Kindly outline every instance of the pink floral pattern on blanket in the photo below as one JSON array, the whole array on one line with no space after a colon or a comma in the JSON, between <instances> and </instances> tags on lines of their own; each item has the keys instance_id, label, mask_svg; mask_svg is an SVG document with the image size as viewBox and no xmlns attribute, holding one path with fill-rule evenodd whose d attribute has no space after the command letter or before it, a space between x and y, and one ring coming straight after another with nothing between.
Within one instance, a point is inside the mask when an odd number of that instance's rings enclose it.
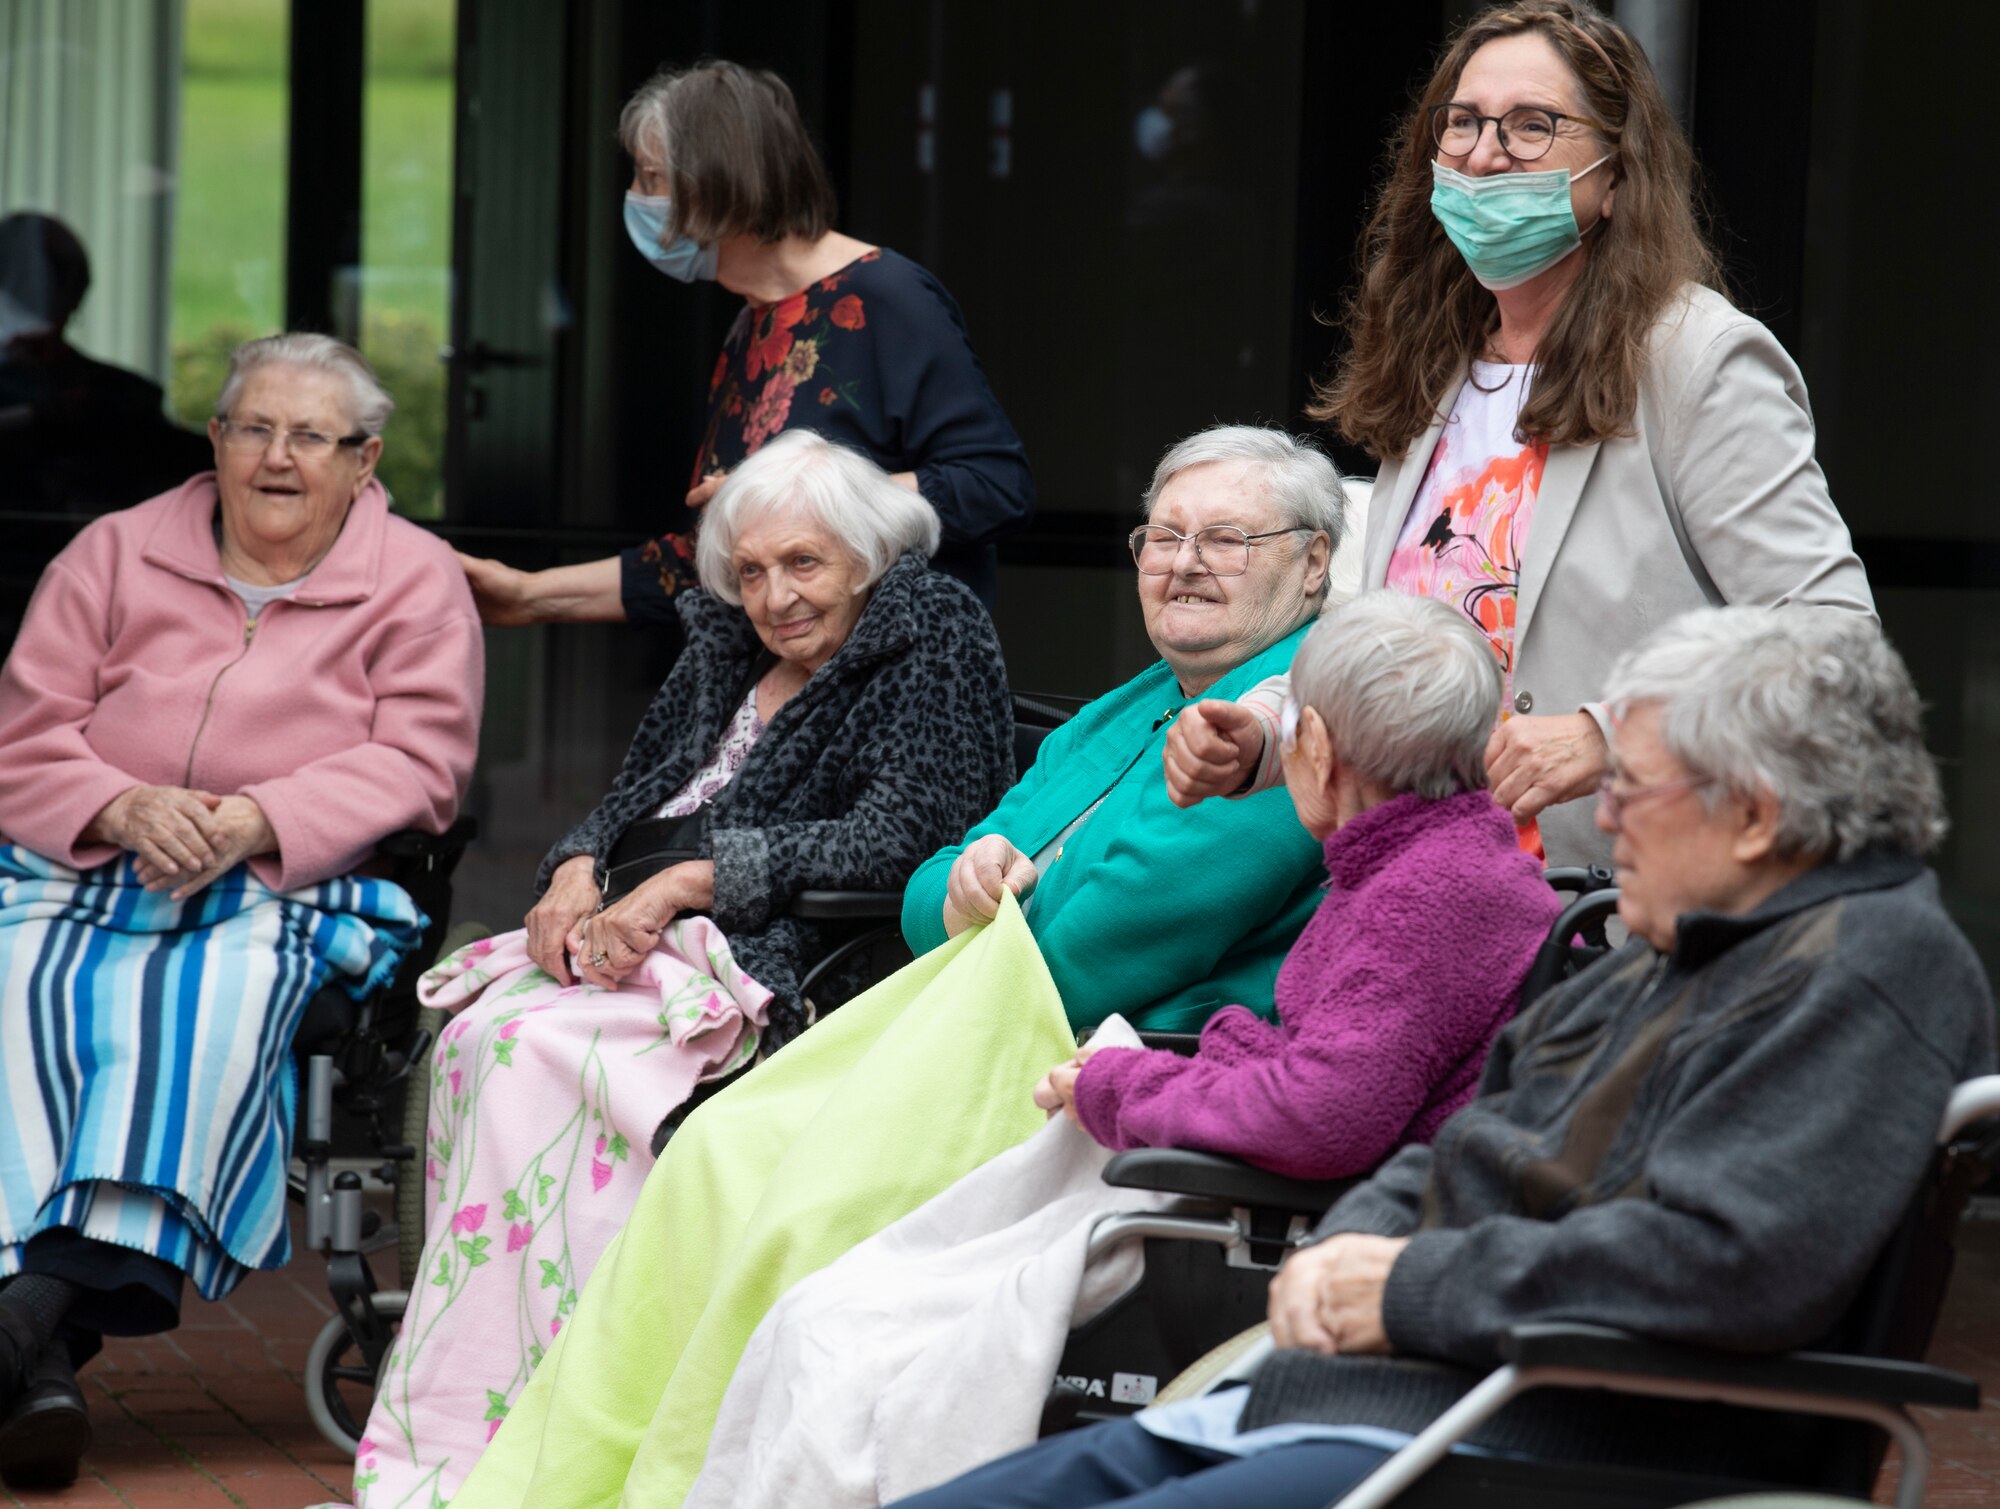
<instances>
[{"instance_id":1,"label":"pink floral pattern on blanket","mask_svg":"<svg viewBox=\"0 0 2000 1509\"><path fill-rule=\"evenodd\" d=\"M732 1073L754 1057L771 994L737 967L725 936L706 917L678 918L637 972L615 991L558 983L529 959L522 930L472 943L425 974L419 991L423 1003L456 1012L433 1052L429 1126L424 1154L429 1237L397 1342L388 1357L356 1466L353 1495L361 1509L436 1509L450 1500L574 1308L580 1288L629 1212L651 1163L649 1140L658 1123L702 1081Z\"/></svg>"}]
</instances>

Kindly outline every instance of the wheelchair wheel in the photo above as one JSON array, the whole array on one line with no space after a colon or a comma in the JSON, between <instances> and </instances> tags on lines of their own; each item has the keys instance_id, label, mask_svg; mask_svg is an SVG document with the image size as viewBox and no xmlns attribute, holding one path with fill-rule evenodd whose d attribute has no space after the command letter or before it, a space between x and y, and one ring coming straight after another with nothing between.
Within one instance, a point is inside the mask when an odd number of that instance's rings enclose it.
<instances>
[{"instance_id":1,"label":"wheelchair wheel","mask_svg":"<svg viewBox=\"0 0 2000 1509\"><path fill-rule=\"evenodd\" d=\"M341 1316L335 1314L317 1336L307 1356L304 1384L308 1413L324 1438L351 1458L356 1452L374 1396L375 1381ZM372 1297L377 1313L392 1323L400 1321L407 1307L408 1295L402 1291L382 1291Z\"/></svg>"},{"instance_id":2,"label":"wheelchair wheel","mask_svg":"<svg viewBox=\"0 0 2000 1509\"><path fill-rule=\"evenodd\" d=\"M411 1069L404 1085L405 1098L401 1142L415 1150L415 1157L401 1169L395 1203L400 1281L406 1290L414 1284L421 1265L425 1235L425 1169L432 1056L428 1051ZM418 1013L418 1025L432 1033L433 1047L449 1017L439 1008L425 1008Z\"/></svg>"}]
</instances>

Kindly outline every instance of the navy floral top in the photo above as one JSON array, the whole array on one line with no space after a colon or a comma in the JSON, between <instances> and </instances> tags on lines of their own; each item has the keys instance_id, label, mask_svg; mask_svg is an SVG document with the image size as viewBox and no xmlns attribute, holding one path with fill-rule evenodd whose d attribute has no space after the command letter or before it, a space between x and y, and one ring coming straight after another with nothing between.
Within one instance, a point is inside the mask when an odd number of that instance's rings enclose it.
<instances>
[{"instance_id":1,"label":"navy floral top","mask_svg":"<svg viewBox=\"0 0 2000 1509\"><path fill-rule=\"evenodd\" d=\"M1023 446L995 397L968 340L962 314L949 293L928 271L891 250L877 249L780 303L746 305L729 332L710 381L707 428L687 484L732 468L788 427L804 427L864 453L889 472L912 471L943 522L943 543L934 564L972 586L990 607L997 573L993 541L1024 524L1034 511L1034 489ZM630 621L663 623L673 620L672 596L694 582L692 542L671 533L623 554L622 596Z\"/></svg>"}]
</instances>

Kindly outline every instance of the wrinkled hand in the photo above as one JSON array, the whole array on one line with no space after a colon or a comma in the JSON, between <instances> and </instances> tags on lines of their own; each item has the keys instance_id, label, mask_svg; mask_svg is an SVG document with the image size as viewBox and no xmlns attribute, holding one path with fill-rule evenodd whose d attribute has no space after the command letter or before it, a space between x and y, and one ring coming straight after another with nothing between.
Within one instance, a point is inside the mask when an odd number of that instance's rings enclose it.
<instances>
[{"instance_id":1,"label":"wrinkled hand","mask_svg":"<svg viewBox=\"0 0 2000 1509\"><path fill-rule=\"evenodd\" d=\"M84 831L84 838L113 844L130 852L158 878L197 874L214 865L217 835L212 800L183 787L142 785L127 789L101 809Z\"/></svg>"},{"instance_id":2,"label":"wrinkled hand","mask_svg":"<svg viewBox=\"0 0 2000 1509\"><path fill-rule=\"evenodd\" d=\"M687 492L684 502L688 508L698 510L713 498L726 478L726 473L718 471L709 474Z\"/></svg>"},{"instance_id":3,"label":"wrinkled hand","mask_svg":"<svg viewBox=\"0 0 2000 1509\"><path fill-rule=\"evenodd\" d=\"M1184 709L1171 725L1165 748L1165 770L1170 799L1179 807L1192 807L1204 799L1234 793L1251 777L1264 754L1264 725L1254 712L1234 702L1210 699Z\"/></svg>"},{"instance_id":4,"label":"wrinkled hand","mask_svg":"<svg viewBox=\"0 0 2000 1509\"><path fill-rule=\"evenodd\" d=\"M649 878L613 904L573 925L566 943L576 958L578 972L585 983L613 989L634 973L676 915L709 907L713 900L713 861L697 860L674 865Z\"/></svg>"},{"instance_id":5,"label":"wrinkled hand","mask_svg":"<svg viewBox=\"0 0 2000 1509\"><path fill-rule=\"evenodd\" d=\"M1586 712L1556 716L1511 716L1501 723L1490 737L1485 753L1489 785L1497 802L1509 809L1518 824L1528 823L1549 806L1592 794L1609 767L1609 752L1597 721Z\"/></svg>"},{"instance_id":6,"label":"wrinkled hand","mask_svg":"<svg viewBox=\"0 0 2000 1509\"><path fill-rule=\"evenodd\" d=\"M171 899L181 901L193 895L244 860L277 849L277 838L260 806L250 797L239 795L221 797L198 791L189 793L208 809L211 863L193 876L182 878L141 856L134 869L142 884L151 892L173 887Z\"/></svg>"},{"instance_id":7,"label":"wrinkled hand","mask_svg":"<svg viewBox=\"0 0 2000 1509\"><path fill-rule=\"evenodd\" d=\"M602 897L595 880L595 863L591 855L581 854L564 861L553 872L546 892L524 918L527 948L531 960L563 986L573 983L568 966L568 939L577 925L596 911Z\"/></svg>"},{"instance_id":8,"label":"wrinkled hand","mask_svg":"<svg viewBox=\"0 0 2000 1509\"><path fill-rule=\"evenodd\" d=\"M1037 1085L1033 1093L1034 1104L1045 1111L1051 1119L1058 1114L1065 1114L1080 1128L1082 1124L1075 1107L1075 1086L1082 1066L1101 1049L1097 1046L1087 1045L1080 1048L1073 1058L1052 1068Z\"/></svg>"},{"instance_id":9,"label":"wrinkled hand","mask_svg":"<svg viewBox=\"0 0 2000 1509\"><path fill-rule=\"evenodd\" d=\"M943 920L947 935L953 938L968 927L989 924L998 914L1003 893L1010 890L1023 901L1031 894L1040 877L1034 864L1004 837L993 833L976 840L958 855L948 874Z\"/></svg>"},{"instance_id":10,"label":"wrinkled hand","mask_svg":"<svg viewBox=\"0 0 2000 1509\"><path fill-rule=\"evenodd\" d=\"M471 589L481 621L492 626L519 626L537 621L533 606L532 574L511 567L500 561L455 552Z\"/></svg>"},{"instance_id":11,"label":"wrinkled hand","mask_svg":"<svg viewBox=\"0 0 2000 1509\"><path fill-rule=\"evenodd\" d=\"M1383 1297L1389 1272L1409 1239L1350 1233L1339 1235L1292 1254L1284 1262L1269 1289L1267 1312L1274 1346L1281 1349L1303 1349L1330 1355L1384 1354L1391 1350L1382 1318Z\"/></svg>"}]
</instances>

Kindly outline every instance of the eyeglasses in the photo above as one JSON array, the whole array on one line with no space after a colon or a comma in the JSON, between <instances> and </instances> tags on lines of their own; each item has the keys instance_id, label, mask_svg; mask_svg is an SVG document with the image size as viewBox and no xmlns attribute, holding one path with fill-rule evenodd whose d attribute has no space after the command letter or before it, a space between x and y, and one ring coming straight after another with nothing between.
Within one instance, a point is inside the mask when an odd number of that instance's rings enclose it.
<instances>
[{"instance_id":1,"label":"eyeglasses","mask_svg":"<svg viewBox=\"0 0 2000 1509\"><path fill-rule=\"evenodd\" d=\"M1693 776L1648 785L1620 787L1613 776L1607 775L1600 780L1597 792L1599 803L1607 819L1614 828L1621 826L1624 812L1632 805L1654 797L1690 791L1713 784L1715 778L1710 776Z\"/></svg>"},{"instance_id":2,"label":"eyeglasses","mask_svg":"<svg viewBox=\"0 0 2000 1509\"><path fill-rule=\"evenodd\" d=\"M1448 156L1463 157L1475 151L1486 123L1494 123L1500 147L1508 156L1519 162L1535 161L1546 155L1556 140L1558 123L1566 119L1603 129L1596 122L1539 107L1519 106L1500 117L1483 116L1465 104L1447 103L1432 107L1430 115L1432 133L1437 149Z\"/></svg>"},{"instance_id":3,"label":"eyeglasses","mask_svg":"<svg viewBox=\"0 0 2000 1509\"><path fill-rule=\"evenodd\" d=\"M1167 526L1147 525L1134 530L1128 540L1136 565L1143 574L1164 575L1173 572L1182 542L1193 542L1197 561L1217 576L1241 575L1248 567L1249 546L1258 541L1299 532L1310 532L1310 526L1297 526L1250 535L1235 526L1212 525L1185 536Z\"/></svg>"},{"instance_id":4,"label":"eyeglasses","mask_svg":"<svg viewBox=\"0 0 2000 1509\"><path fill-rule=\"evenodd\" d=\"M324 458L336 448L354 448L363 445L369 437L360 432L336 438L311 430L293 429L287 430L260 423L249 423L223 419L221 423L223 445L233 451L246 454L265 452L278 437L283 437L288 451L293 457L314 460Z\"/></svg>"}]
</instances>

